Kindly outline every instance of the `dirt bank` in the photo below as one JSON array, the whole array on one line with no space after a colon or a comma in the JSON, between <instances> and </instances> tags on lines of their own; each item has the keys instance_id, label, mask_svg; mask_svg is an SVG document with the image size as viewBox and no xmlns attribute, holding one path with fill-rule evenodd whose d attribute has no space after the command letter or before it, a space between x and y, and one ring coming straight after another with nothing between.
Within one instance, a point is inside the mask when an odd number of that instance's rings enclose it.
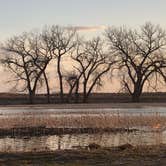
<instances>
[{"instance_id":1,"label":"dirt bank","mask_svg":"<svg viewBox=\"0 0 166 166\"><path fill-rule=\"evenodd\" d=\"M32 108L41 109L39 108L46 109L87 109L104 108L139 108L156 107L166 107L166 103L158 103L152 102L154 103L95 103L77 104L42 104L26 105L28 104L20 105L0 105L0 109L17 108Z\"/></svg>"},{"instance_id":2,"label":"dirt bank","mask_svg":"<svg viewBox=\"0 0 166 166\"><path fill-rule=\"evenodd\" d=\"M102 148L89 151L90 150L71 150L61 151L51 152L43 153L45 152L35 153L26 153L8 154L6 153L0 154L0 165L6 166L13 165L33 166L35 165L46 166L121 166L119 165L128 166L165 166L166 164L166 145L159 145L161 146L128 147L130 148L123 149L117 148L119 149L106 149Z\"/></svg>"}]
</instances>

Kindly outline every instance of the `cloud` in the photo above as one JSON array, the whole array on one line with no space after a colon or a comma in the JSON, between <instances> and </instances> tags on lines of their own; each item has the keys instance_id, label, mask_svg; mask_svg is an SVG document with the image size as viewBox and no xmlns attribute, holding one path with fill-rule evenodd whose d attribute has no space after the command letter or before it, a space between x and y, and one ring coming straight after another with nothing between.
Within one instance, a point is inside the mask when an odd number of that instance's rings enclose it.
<instances>
[{"instance_id":1,"label":"cloud","mask_svg":"<svg viewBox=\"0 0 166 166\"><path fill-rule=\"evenodd\" d=\"M107 27L103 26L74 26L75 29L79 31L94 31L103 30Z\"/></svg>"}]
</instances>

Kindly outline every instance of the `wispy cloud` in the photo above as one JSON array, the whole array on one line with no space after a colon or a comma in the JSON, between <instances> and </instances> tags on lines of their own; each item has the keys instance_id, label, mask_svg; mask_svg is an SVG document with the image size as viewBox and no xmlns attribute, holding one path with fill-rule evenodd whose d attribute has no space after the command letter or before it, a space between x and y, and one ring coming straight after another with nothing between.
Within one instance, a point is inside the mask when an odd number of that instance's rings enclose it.
<instances>
[{"instance_id":1,"label":"wispy cloud","mask_svg":"<svg viewBox=\"0 0 166 166\"><path fill-rule=\"evenodd\" d=\"M75 29L79 31L94 31L103 30L107 27L103 26L74 26Z\"/></svg>"}]
</instances>

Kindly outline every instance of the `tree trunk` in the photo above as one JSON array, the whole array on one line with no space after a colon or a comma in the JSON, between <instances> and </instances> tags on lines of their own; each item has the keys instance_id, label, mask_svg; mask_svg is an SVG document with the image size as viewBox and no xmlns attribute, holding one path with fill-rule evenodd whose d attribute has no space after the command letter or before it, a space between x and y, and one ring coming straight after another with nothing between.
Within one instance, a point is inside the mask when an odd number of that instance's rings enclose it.
<instances>
[{"instance_id":1,"label":"tree trunk","mask_svg":"<svg viewBox=\"0 0 166 166\"><path fill-rule=\"evenodd\" d=\"M47 96L47 103L50 103L50 90L48 80L45 72L42 74L44 74L45 84L46 84Z\"/></svg>"},{"instance_id":2,"label":"tree trunk","mask_svg":"<svg viewBox=\"0 0 166 166\"><path fill-rule=\"evenodd\" d=\"M139 95L135 93L133 93L132 96L132 102L138 103L139 101L140 103L140 95Z\"/></svg>"},{"instance_id":3,"label":"tree trunk","mask_svg":"<svg viewBox=\"0 0 166 166\"><path fill-rule=\"evenodd\" d=\"M86 103L87 101L87 96L85 95L83 95L83 103Z\"/></svg>"},{"instance_id":4,"label":"tree trunk","mask_svg":"<svg viewBox=\"0 0 166 166\"><path fill-rule=\"evenodd\" d=\"M79 91L78 93L79 89L79 80L77 80L75 92L75 103L78 103L79 101Z\"/></svg>"},{"instance_id":5,"label":"tree trunk","mask_svg":"<svg viewBox=\"0 0 166 166\"><path fill-rule=\"evenodd\" d=\"M83 103L86 103L87 101L87 94L86 90L87 86L86 88L87 84L87 81L85 80L83 84Z\"/></svg>"},{"instance_id":6,"label":"tree trunk","mask_svg":"<svg viewBox=\"0 0 166 166\"><path fill-rule=\"evenodd\" d=\"M34 104L34 102L35 92L31 90L29 92L29 102L30 104Z\"/></svg>"},{"instance_id":7,"label":"tree trunk","mask_svg":"<svg viewBox=\"0 0 166 166\"><path fill-rule=\"evenodd\" d=\"M140 102L140 97L142 93L142 89L141 82L140 84L136 84L134 88L134 91L132 95L132 102Z\"/></svg>"},{"instance_id":8,"label":"tree trunk","mask_svg":"<svg viewBox=\"0 0 166 166\"><path fill-rule=\"evenodd\" d=\"M73 89L73 87L74 86L70 85L70 89L67 96L67 102L70 103L71 102L71 98Z\"/></svg>"},{"instance_id":9,"label":"tree trunk","mask_svg":"<svg viewBox=\"0 0 166 166\"><path fill-rule=\"evenodd\" d=\"M57 70L59 78L60 94L60 98L62 103L64 102L64 98L63 89L63 79L62 81L63 77L62 79L61 68L60 70L61 66L60 65L61 57L60 56L58 57Z\"/></svg>"}]
</instances>

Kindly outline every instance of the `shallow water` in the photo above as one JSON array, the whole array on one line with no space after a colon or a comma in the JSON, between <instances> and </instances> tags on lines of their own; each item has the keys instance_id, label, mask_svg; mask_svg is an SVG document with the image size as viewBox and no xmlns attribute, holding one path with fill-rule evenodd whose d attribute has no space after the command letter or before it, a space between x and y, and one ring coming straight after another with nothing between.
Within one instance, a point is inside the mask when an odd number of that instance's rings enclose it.
<instances>
[{"instance_id":1,"label":"shallow water","mask_svg":"<svg viewBox=\"0 0 166 166\"><path fill-rule=\"evenodd\" d=\"M69 108L71 109L66 108L64 109L51 108L27 107L26 108L20 107L0 107L0 115L4 115L21 114L39 114L43 114L47 113L48 114L55 114L59 113L64 114L70 114L89 113L93 114L97 113L115 113L132 114L139 114L141 113L146 114L150 114L159 113L164 116L166 116L166 107L150 107L132 108L89 108L83 109L85 108L80 109L76 108L78 109L72 108L74 109Z\"/></svg>"},{"instance_id":2,"label":"shallow water","mask_svg":"<svg viewBox=\"0 0 166 166\"><path fill-rule=\"evenodd\" d=\"M10 138L8 137L4 138L0 138L0 152L20 152L43 151L47 151L61 149L71 149L78 146L87 146L91 143L95 143L100 145L104 147L111 147L118 146L124 144L129 143L133 145L151 145L162 144L160 143L166 144L166 130L159 131L155 130L153 131L149 128L136 126L139 131L133 132L113 133L83 134L79 134L63 135L59 136L55 135L51 136L31 137L31 138L26 137L22 138ZM60 116L66 114L66 113L72 116L76 116L83 113L89 113L93 114L104 113L113 113L117 114L118 113L126 115L138 115L143 114L144 116L148 116L154 114L160 114L160 116L166 116L166 108L162 107L158 107L136 108L112 108L90 109L52 109L30 108L32 107L26 108L18 108L0 108L0 119L7 115L8 118L19 115L32 116L28 114L35 114L35 116L44 116L49 113L49 115L54 116Z\"/></svg>"},{"instance_id":3,"label":"shallow water","mask_svg":"<svg viewBox=\"0 0 166 166\"><path fill-rule=\"evenodd\" d=\"M71 149L78 146L87 146L91 143L95 143L100 145L104 147L113 147L129 143L133 145L153 145L162 144L160 143L166 144L166 131L160 132L154 132L136 131L138 132L127 133L129 132L119 133L114 133L92 134L78 134L66 135L56 136L58 135L50 136L33 137L29 138L4 138L0 139L0 152L21 152L42 151L47 151L61 149Z\"/></svg>"}]
</instances>

